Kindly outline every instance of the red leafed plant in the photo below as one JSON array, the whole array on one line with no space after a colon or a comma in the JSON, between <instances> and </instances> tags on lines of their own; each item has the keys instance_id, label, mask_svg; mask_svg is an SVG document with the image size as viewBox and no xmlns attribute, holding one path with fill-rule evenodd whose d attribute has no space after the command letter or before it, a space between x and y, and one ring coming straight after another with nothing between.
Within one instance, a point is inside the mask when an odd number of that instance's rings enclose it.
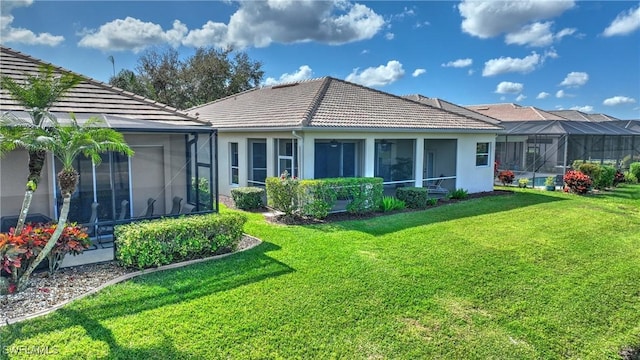
<instances>
[{"instance_id":1,"label":"red leafed plant","mask_svg":"<svg viewBox=\"0 0 640 360\"><path fill-rule=\"evenodd\" d=\"M2 274L10 275L14 283L19 278L21 274L30 264L40 252L50 238L58 224L27 224L20 235L15 235L13 227L8 233L0 233L0 262ZM49 271L52 273L56 271L61 263L65 255L69 253L76 255L81 253L92 244L85 229L74 223L69 225L64 229L60 238L48 256L49 262Z\"/></svg>"},{"instance_id":2,"label":"red leafed plant","mask_svg":"<svg viewBox=\"0 0 640 360\"><path fill-rule=\"evenodd\" d=\"M509 170L503 170L498 173L498 178L501 182L504 185L513 183L515 176L513 172Z\"/></svg>"},{"instance_id":3,"label":"red leafed plant","mask_svg":"<svg viewBox=\"0 0 640 360\"><path fill-rule=\"evenodd\" d=\"M575 170L571 170L566 173L563 178L566 188L570 189L571 192L579 194L583 194L587 193L590 189L592 185L592 181L590 177L580 171Z\"/></svg>"}]
</instances>

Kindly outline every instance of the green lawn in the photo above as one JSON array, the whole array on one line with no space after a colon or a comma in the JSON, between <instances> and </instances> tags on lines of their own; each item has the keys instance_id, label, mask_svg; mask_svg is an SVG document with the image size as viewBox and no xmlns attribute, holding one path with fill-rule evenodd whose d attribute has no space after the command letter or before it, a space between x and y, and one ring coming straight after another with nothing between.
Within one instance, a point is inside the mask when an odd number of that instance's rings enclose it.
<instances>
[{"instance_id":1,"label":"green lawn","mask_svg":"<svg viewBox=\"0 0 640 360\"><path fill-rule=\"evenodd\" d=\"M640 347L640 185L627 185L610 194L583 197L555 192L519 190L513 195L478 199L422 211L356 221L314 226L283 226L266 224L259 214L251 214L245 231L266 241L257 248L222 260L147 276L114 286L47 316L0 329L3 344L11 349L49 347L55 358L201 359L214 358L338 358L361 359L471 358L484 359L617 358L618 351L625 346Z\"/></svg>"}]
</instances>

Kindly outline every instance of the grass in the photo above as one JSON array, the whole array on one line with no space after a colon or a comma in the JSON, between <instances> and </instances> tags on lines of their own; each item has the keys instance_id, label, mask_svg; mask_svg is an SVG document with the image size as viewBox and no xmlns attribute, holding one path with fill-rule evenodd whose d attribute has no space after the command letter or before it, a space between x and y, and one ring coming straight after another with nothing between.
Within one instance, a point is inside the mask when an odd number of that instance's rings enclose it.
<instances>
[{"instance_id":1,"label":"grass","mask_svg":"<svg viewBox=\"0 0 640 360\"><path fill-rule=\"evenodd\" d=\"M11 358L29 357L28 349L48 349L51 358L194 359L221 358L479 358L519 359L526 358L616 358L624 346L640 347L640 185L626 185L611 193L583 197L555 192L516 190L515 195L476 199L428 210L356 221L310 226L284 226L267 224L259 214L251 214L245 231L266 241L257 248L222 260L142 277L111 287L47 316L0 329L1 346L15 352Z\"/></svg>"}]
</instances>

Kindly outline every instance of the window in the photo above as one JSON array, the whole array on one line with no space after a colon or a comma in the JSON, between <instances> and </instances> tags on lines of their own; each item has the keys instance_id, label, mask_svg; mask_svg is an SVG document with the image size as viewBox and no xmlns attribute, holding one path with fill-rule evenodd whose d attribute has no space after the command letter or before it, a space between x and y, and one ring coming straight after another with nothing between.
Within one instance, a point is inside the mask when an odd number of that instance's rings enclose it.
<instances>
[{"instance_id":1,"label":"window","mask_svg":"<svg viewBox=\"0 0 640 360\"><path fill-rule=\"evenodd\" d=\"M298 177L297 168L297 141L294 139L277 139L276 141L278 173L274 175L278 176L281 175L284 171L288 172L290 176L294 177Z\"/></svg>"},{"instance_id":2,"label":"window","mask_svg":"<svg viewBox=\"0 0 640 360\"><path fill-rule=\"evenodd\" d=\"M357 156L359 144L353 140L343 140L339 141L333 140L316 140L315 145L314 179L324 178L353 177L359 172L357 168Z\"/></svg>"},{"instance_id":3,"label":"window","mask_svg":"<svg viewBox=\"0 0 640 360\"><path fill-rule=\"evenodd\" d=\"M266 139L249 139L249 171L248 175L249 177L248 186L264 186L267 173Z\"/></svg>"},{"instance_id":4,"label":"window","mask_svg":"<svg viewBox=\"0 0 640 360\"><path fill-rule=\"evenodd\" d=\"M489 155L490 143L486 142L482 142L484 143L477 143L476 150L476 166L488 166L489 164Z\"/></svg>"},{"instance_id":5,"label":"window","mask_svg":"<svg viewBox=\"0 0 640 360\"><path fill-rule=\"evenodd\" d=\"M234 143L230 143L230 181L231 185L239 185L239 180L238 147L238 143L232 142Z\"/></svg>"}]
</instances>

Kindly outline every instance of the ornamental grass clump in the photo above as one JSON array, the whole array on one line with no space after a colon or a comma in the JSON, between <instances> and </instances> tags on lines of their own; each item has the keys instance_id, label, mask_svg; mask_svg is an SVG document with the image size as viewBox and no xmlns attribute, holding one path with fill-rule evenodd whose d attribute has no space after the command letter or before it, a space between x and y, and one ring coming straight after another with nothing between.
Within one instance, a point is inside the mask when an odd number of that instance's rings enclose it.
<instances>
[{"instance_id":1,"label":"ornamental grass clump","mask_svg":"<svg viewBox=\"0 0 640 360\"><path fill-rule=\"evenodd\" d=\"M590 177L580 171L574 170L569 171L565 174L563 179L565 184L565 191L570 191L577 194L586 194L590 189L592 185L592 181Z\"/></svg>"}]
</instances>

